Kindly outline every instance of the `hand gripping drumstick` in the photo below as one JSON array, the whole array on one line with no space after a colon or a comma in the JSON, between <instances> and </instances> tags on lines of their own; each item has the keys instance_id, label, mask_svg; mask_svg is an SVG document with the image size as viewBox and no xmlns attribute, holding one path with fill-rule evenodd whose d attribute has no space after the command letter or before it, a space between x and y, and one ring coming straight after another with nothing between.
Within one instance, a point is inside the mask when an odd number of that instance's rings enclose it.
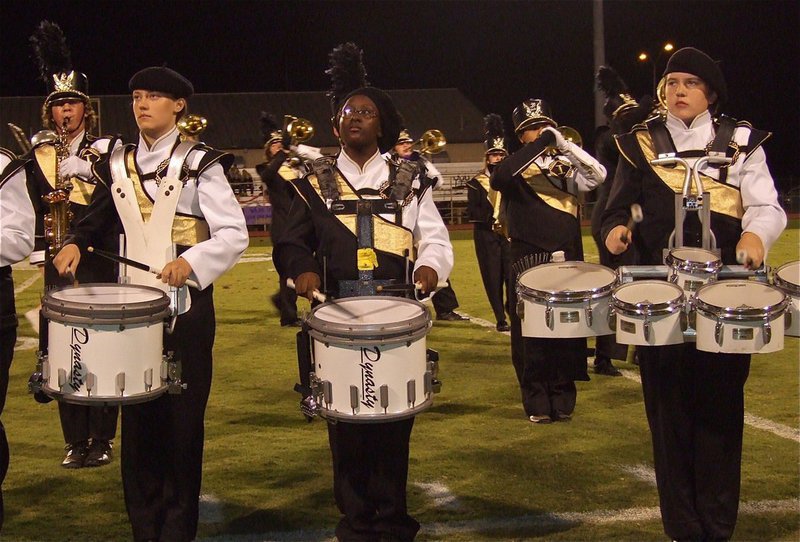
<instances>
[{"instance_id":1,"label":"hand gripping drumstick","mask_svg":"<svg viewBox=\"0 0 800 542\"><path fill-rule=\"evenodd\" d=\"M87 248L88 252L93 253L110 260L152 273L156 275L160 275L161 271L146 264L135 260L117 255L113 253L98 249L91 246ZM200 290L199 284L195 281L187 278L185 284Z\"/></svg>"},{"instance_id":2,"label":"hand gripping drumstick","mask_svg":"<svg viewBox=\"0 0 800 542\"><path fill-rule=\"evenodd\" d=\"M752 268L753 264L753 259L749 258L747 250L741 249L736 251L736 258L738 263L744 265L748 268Z\"/></svg>"},{"instance_id":3,"label":"hand gripping drumstick","mask_svg":"<svg viewBox=\"0 0 800 542\"><path fill-rule=\"evenodd\" d=\"M354 319L359 319L360 315L354 313L348 309L340 303L336 303L331 300L330 304L335 304L339 310ZM320 290L315 289L312 294L312 297L316 300L322 303L327 303L327 296L319 291ZM287 278L286 283L288 287L294 290L296 289L294 281L292 278Z\"/></svg>"},{"instance_id":4,"label":"hand gripping drumstick","mask_svg":"<svg viewBox=\"0 0 800 542\"><path fill-rule=\"evenodd\" d=\"M643 213L640 204L635 203L630 206L631 216L626 225L627 230L632 231L635 224L640 223L643 219ZM622 242L627 244L629 240L627 234L623 234L620 238Z\"/></svg>"}]
</instances>

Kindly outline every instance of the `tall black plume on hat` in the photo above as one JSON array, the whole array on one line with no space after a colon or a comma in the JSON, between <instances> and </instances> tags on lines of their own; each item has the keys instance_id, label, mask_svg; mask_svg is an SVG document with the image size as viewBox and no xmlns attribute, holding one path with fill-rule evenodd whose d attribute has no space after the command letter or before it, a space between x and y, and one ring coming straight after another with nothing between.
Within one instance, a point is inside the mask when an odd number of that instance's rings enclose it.
<instances>
[{"instance_id":1,"label":"tall black plume on hat","mask_svg":"<svg viewBox=\"0 0 800 542\"><path fill-rule=\"evenodd\" d=\"M260 129L265 141L270 140L275 132L280 132L281 128L278 124L275 116L271 113L261 111L260 118Z\"/></svg>"},{"instance_id":2,"label":"tall black plume on hat","mask_svg":"<svg viewBox=\"0 0 800 542\"><path fill-rule=\"evenodd\" d=\"M502 118L499 114L491 113L484 116L484 124L485 134L487 141L496 137L504 137L504 128Z\"/></svg>"},{"instance_id":3,"label":"tall black plume on hat","mask_svg":"<svg viewBox=\"0 0 800 542\"><path fill-rule=\"evenodd\" d=\"M30 39L30 43L32 44L38 65L41 79L47 84L51 83L53 74L68 72L72 70L71 57L64 34L58 25L43 19Z\"/></svg>"},{"instance_id":4,"label":"tall black plume on hat","mask_svg":"<svg viewBox=\"0 0 800 542\"><path fill-rule=\"evenodd\" d=\"M355 44L350 42L337 45L329 54L329 68L325 70L326 74L330 75L332 86L327 95L330 99L333 117L338 111L338 106L347 94L356 89L368 86L366 69L363 63L363 51Z\"/></svg>"}]
</instances>

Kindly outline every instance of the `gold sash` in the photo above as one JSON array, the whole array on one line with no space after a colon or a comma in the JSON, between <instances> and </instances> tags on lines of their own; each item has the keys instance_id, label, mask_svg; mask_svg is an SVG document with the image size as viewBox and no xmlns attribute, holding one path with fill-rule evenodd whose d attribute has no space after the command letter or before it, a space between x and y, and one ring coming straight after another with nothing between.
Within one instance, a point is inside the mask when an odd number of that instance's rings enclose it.
<instances>
[{"instance_id":1,"label":"gold sash","mask_svg":"<svg viewBox=\"0 0 800 542\"><path fill-rule=\"evenodd\" d=\"M208 223L203 219L185 216L180 216L176 214L173 220L172 233L172 242L178 245L187 246L193 246L210 238ZM134 153L132 149L127 153L126 160L128 172L132 182L143 221L148 223L153 209L153 202L146 193L139 178L134 158Z\"/></svg>"},{"instance_id":2,"label":"gold sash","mask_svg":"<svg viewBox=\"0 0 800 542\"><path fill-rule=\"evenodd\" d=\"M541 170L537 164L533 163L522 174L522 176L528 184L545 203L557 210L570 214L577 219L578 213L578 201L577 197L555 187Z\"/></svg>"},{"instance_id":3,"label":"gold sash","mask_svg":"<svg viewBox=\"0 0 800 542\"><path fill-rule=\"evenodd\" d=\"M278 173L283 179L287 181L291 181L299 178L297 171L284 163L279 169Z\"/></svg>"},{"instance_id":4,"label":"gold sash","mask_svg":"<svg viewBox=\"0 0 800 542\"><path fill-rule=\"evenodd\" d=\"M708 176L703 176L702 180L704 189L711 195L711 211L741 220L744 213L740 191L732 186L719 182ZM682 193L685 171L681 168L670 168L662 166L657 166L650 164L651 168L666 185L677 194ZM635 132L639 146L645 159L648 163L656 157L653 143L649 133L645 130Z\"/></svg>"},{"instance_id":5,"label":"gold sash","mask_svg":"<svg viewBox=\"0 0 800 542\"><path fill-rule=\"evenodd\" d=\"M402 257L405 257L407 251L410 261L415 261L415 254L413 242L413 235L411 231L388 221L379 215L373 215L373 240L375 249ZM337 170L336 177L341 200L357 200L361 199L355 192L343 176ZM353 235L357 235L356 225L357 221L357 214L334 214L335 218L341 222ZM323 202L324 199L315 174L310 174L307 178L311 186Z\"/></svg>"},{"instance_id":6,"label":"gold sash","mask_svg":"<svg viewBox=\"0 0 800 542\"><path fill-rule=\"evenodd\" d=\"M56 164L56 153L54 145L46 144L42 144L35 148L34 152L36 160L48 183L54 189L56 189L56 180L55 176ZM78 205L86 206L90 203L93 192L95 188L94 184L84 181L76 177L69 179L72 184L72 188L69 194L69 201Z\"/></svg>"}]
</instances>

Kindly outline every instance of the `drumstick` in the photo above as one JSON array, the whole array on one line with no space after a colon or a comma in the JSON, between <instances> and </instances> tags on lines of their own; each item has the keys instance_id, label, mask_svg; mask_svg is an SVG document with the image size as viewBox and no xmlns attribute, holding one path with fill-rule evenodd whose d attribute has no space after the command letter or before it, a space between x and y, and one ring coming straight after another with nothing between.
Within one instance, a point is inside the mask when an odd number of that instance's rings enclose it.
<instances>
[{"instance_id":1,"label":"drumstick","mask_svg":"<svg viewBox=\"0 0 800 542\"><path fill-rule=\"evenodd\" d=\"M413 284L393 284L384 286L380 285L376 287L376 292L408 291L422 288L422 283L418 281ZM443 282L439 281L436 286L436 290L437 290L447 287L447 282Z\"/></svg>"},{"instance_id":2,"label":"drumstick","mask_svg":"<svg viewBox=\"0 0 800 542\"><path fill-rule=\"evenodd\" d=\"M635 203L630 206L631 216L626 225L627 230L632 231L635 224L640 223L643 219L643 213L640 204ZM624 243L628 244L628 237L627 233L623 233L619 239Z\"/></svg>"},{"instance_id":3,"label":"drumstick","mask_svg":"<svg viewBox=\"0 0 800 542\"><path fill-rule=\"evenodd\" d=\"M152 273L156 275L160 275L161 271L146 264L132 259L117 255L113 253L98 249L91 246L87 248L88 252L93 253L110 260L127 265L145 271ZM184 284L195 288L200 289L199 285L196 281L187 278Z\"/></svg>"},{"instance_id":4,"label":"drumstick","mask_svg":"<svg viewBox=\"0 0 800 542\"><path fill-rule=\"evenodd\" d=\"M354 313L348 309L340 303L335 303L333 300L328 303L335 305L342 312L354 319L360 319L360 315ZM316 300L322 303L327 303L327 296L319 291L320 290L315 289L312 294L312 297ZM286 283L289 288L296 290L295 281L291 278L287 278Z\"/></svg>"}]
</instances>

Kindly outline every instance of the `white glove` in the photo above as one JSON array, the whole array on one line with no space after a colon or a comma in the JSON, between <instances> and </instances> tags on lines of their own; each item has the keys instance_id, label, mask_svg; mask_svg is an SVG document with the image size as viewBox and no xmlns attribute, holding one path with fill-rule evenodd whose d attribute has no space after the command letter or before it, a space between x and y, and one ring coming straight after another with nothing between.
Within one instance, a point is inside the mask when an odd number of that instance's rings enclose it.
<instances>
[{"instance_id":1,"label":"white glove","mask_svg":"<svg viewBox=\"0 0 800 542\"><path fill-rule=\"evenodd\" d=\"M562 152L570 151L570 147L568 142L558 130L550 126L546 126L542 131L550 131L554 136L556 144L557 149Z\"/></svg>"},{"instance_id":2,"label":"white glove","mask_svg":"<svg viewBox=\"0 0 800 542\"><path fill-rule=\"evenodd\" d=\"M62 178L66 178L79 177L85 180L91 179L92 177L91 165L89 161L82 159L77 156L70 156L62 161L59 166L59 171Z\"/></svg>"}]
</instances>

